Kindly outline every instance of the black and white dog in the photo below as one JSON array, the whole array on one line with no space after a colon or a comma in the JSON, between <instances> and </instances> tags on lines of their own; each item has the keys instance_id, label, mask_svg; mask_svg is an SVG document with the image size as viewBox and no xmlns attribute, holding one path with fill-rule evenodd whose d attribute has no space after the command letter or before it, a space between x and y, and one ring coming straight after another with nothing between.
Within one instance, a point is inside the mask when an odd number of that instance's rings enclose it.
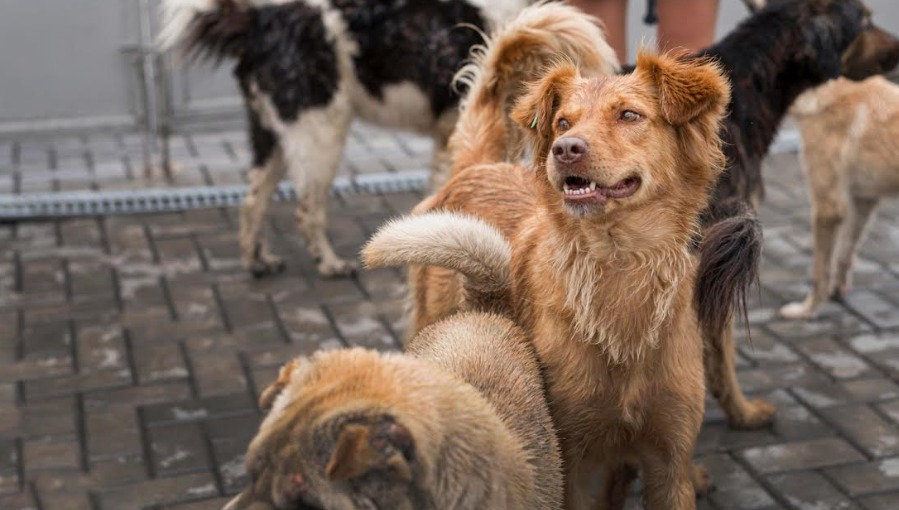
<instances>
[{"instance_id":1,"label":"black and white dog","mask_svg":"<svg viewBox=\"0 0 899 510\"><path fill-rule=\"evenodd\" d=\"M189 54L216 60L236 59L235 74L246 102L253 155L249 192L240 213L240 242L244 265L257 277L281 271L283 262L268 251L263 226L268 205L278 182L286 175L293 181L299 201L297 221L322 276L338 276L353 272L356 263L337 257L326 235L326 202L344 147L350 122L356 117L386 127L407 129L432 135L436 141L434 159L436 183L447 166L446 142L456 122L459 98L453 89L453 77L469 56L470 47L483 41L480 34L513 17L529 2L519 0L164 0L165 26L160 38L164 47L179 46Z\"/></svg>"}]
</instances>

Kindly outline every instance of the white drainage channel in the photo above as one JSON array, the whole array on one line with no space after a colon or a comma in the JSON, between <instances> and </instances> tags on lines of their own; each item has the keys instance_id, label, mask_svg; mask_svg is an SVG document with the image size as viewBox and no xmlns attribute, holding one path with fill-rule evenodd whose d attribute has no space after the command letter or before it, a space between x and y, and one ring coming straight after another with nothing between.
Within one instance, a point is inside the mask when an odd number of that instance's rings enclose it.
<instances>
[{"instance_id":1,"label":"white drainage channel","mask_svg":"<svg viewBox=\"0 0 899 510\"><path fill-rule=\"evenodd\" d=\"M236 186L153 188L129 190L86 191L0 196L0 221L63 217L170 212L205 208L228 207L239 205L248 190L246 186ZM430 172L426 169L392 173L372 173L352 177L340 176L333 183L332 193L336 195L369 194L382 194L425 190L429 181ZM799 134L794 130L789 129L781 131L770 149L771 154L798 150ZM275 200L295 200L296 196L290 183L285 181L280 184L275 196Z\"/></svg>"},{"instance_id":2,"label":"white drainage channel","mask_svg":"<svg viewBox=\"0 0 899 510\"><path fill-rule=\"evenodd\" d=\"M20 220L41 218L169 212L197 209L235 206L241 203L247 191L247 186L236 185L232 186L164 188L152 188L129 190L86 191L0 196L0 220ZM339 176L333 183L332 194L337 195L368 194L382 194L425 190L431 173L427 170L390 173L369 174L350 177ZM280 184L275 196L275 200L296 200L292 184L286 181Z\"/></svg>"}]
</instances>

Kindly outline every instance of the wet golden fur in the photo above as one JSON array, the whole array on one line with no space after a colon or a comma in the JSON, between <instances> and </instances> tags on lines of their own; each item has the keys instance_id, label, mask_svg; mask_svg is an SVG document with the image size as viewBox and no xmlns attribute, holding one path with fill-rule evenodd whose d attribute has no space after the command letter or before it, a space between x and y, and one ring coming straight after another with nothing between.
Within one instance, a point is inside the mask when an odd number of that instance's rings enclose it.
<instances>
[{"instance_id":1,"label":"wet golden fur","mask_svg":"<svg viewBox=\"0 0 899 510\"><path fill-rule=\"evenodd\" d=\"M262 394L260 406L270 410L248 450L247 463L253 484L231 502L226 510L381 509L411 510L558 509L562 504L562 473L558 445L545 397L543 382L534 350L524 333L508 319L481 313L459 314L426 329L409 344L406 355L357 349L320 352L284 366L279 379Z\"/></svg>"},{"instance_id":2,"label":"wet golden fur","mask_svg":"<svg viewBox=\"0 0 899 510\"><path fill-rule=\"evenodd\" d=\"M791 109L802 136L801 162L809 187L812 209L813 257L810 292L802 302L791 303L781 308L781 314L790 318L808 318L816 315L821 304L830 297L846 295L851 286L851 270L854 257L867 225L881 199L899 194L899 87L878 75L858 83L841 77L809 91L800 96Z\"/></svg>"},{"instance_id":3,"label":"wet golden fur","mask_svg":"<svg viewBox=\"0 0 899 510\"><path fill-rule=\"evenodd\" d=\"M487 222L478 227L475 220L460 221L454 214L435 213L429 239L478 237L483 228L495 227L507 240L511 275L505 296L485 288L502 300L494 308L508 311L531 335L546 370L552 413L560 434L566 470L566 508L579 509L590 506L590 487L600 472L607 476L598 504L600 508L618 508L637 465L643 470L648 508L675 509L695 507L694 481L701 491L705 484L691 460L704 409L703 346L692 295L697 262L689 247L698 226L698 218L724 162L717 130L730 94L728 83L715 64L642 53L632 76L584 78L573 65L558 65L518 100L512 116L526 132L537 161L533 169L502 164L461 168L443 189L420 205L416 212L445 210L468 214ZM468 303L446 292L446 282L478 290L471 273L462 278L441 268L427 267L412 270L417 327ZM640 180L639 188L629 197L586 206L565 204L561 185L572 172L608 188L633 176ZM589 146L589 160L574 166L562 164L550 155L550 149L563 134L558 121L565 119L564 136L582 138ZM385 227L362 252L366 264L378 266L386 260L385 253L405 241L394 236L402 222ZM441 250L440 243L430 242L424 250L407 250L407 262L436 263L457 270L463 265ZM640 113L638 121L623 120L622 113L628 110ZM504 246L490 240L499 256Z\"/></svg>"}]
</instances>

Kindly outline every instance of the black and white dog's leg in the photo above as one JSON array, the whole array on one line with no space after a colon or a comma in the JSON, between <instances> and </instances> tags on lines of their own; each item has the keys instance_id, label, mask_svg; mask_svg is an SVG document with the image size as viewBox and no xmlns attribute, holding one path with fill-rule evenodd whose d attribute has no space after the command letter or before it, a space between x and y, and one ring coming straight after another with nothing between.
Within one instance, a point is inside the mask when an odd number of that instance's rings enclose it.
<instances>
[{"instance_id":1,"label":"black and white dog's leg","mask_svg":"<svg viewBox=\"0 0 899 510\"><path fill-rule=\"evenodd\" d=\"M289 177L294 184L299 203L297 214L298 225L306 240L308 248L317 261L318 274L328 277L351 275L356 269L355 262L342 259L337 256L326 234L327 218L327 203L332 185L343 151L351 118L350 104L343 94L337 94L327 107L311 109L301 112L296 121L286 125L288 133L282 138Z\"/></svg>"},{"instance_id":2,"label":"black and white dog's leg","mask_svg":"<svg viewBox=\"0 0 899 510\"><path fill-rule=\"evenodd\" d=\"M258 114L250 108L249 113L250 137L253 153L253 165L249 173L250 185L240 211L240 228L239 237L243 266L257 278L280 272L284 267L283 261L270 253L265 237L265 220L271 200L279 182L283 179L286 170L282 151L275 133L261 125Z\"/></svg>"}]
</instances>

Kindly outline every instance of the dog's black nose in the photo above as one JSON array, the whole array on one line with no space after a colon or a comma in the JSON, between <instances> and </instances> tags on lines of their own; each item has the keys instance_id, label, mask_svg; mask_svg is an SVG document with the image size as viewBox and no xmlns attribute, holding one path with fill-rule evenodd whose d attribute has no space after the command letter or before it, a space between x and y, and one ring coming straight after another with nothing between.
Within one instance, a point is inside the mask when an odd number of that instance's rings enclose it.
<instances>
[{"instance_id":1,"label":"dog's black nose","mask_svg":"<svg viewBox=\"0 0 899 510\"><path fill-rule=\"evenodd\" d=\"M583 139L575 137L564 137L555 141L552 147L552 153L556 160L563 163L573 163L579 160L587 153L588 149L587 143Z\"/></svg>"}]
</instances>

